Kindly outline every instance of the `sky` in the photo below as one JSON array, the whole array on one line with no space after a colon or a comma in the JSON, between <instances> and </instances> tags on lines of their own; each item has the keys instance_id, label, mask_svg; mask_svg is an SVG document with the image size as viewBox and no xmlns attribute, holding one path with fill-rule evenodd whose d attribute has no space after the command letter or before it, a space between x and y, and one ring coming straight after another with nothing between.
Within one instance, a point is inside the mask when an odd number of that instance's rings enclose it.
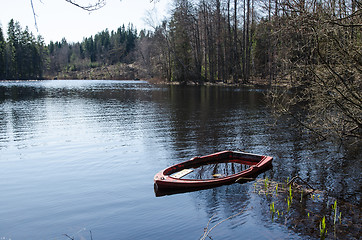
<instances>
[{"instance_id":1,"label":"sky","mask_svg":"<svg viewBox=\"0 0 362 240\"><path fill-rule=\"evenodd\" d=\"M163 20L168 15L170 0L160 0L151 2L151 0L108 0L106 5L101 9L91 12L85 11L63 0L33 0L34 9L37 16L37 22L38 30L36 30L33 12L30 0L3 0L0 9L0 22L4 34L6 35L7 27L10 20L18 21L24 30L27 25L30 30L35 36L40 35L44 38L45 43L60 41L63 37L69 42L78 42L82 41L84 37L89 37L98 33L106 29L110 31L115 30L124 24L127 27L130 22L137 28L138 32L143 29L151 29ZM97 2L97 0L73 0L79 3L91 3Z\"/></svg>"}]
</instances>

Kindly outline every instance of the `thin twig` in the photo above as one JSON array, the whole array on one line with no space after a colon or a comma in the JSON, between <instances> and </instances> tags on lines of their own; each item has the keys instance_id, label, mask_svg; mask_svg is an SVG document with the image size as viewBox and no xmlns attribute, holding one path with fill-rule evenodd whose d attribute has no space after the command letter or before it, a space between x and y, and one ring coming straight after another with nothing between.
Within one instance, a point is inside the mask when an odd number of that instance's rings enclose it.
<instances>
[{"instance_id":1,"label":"thin twig","mask_svg":"<svg viewBox=\"0 0 362 240\"><path fill-rule=\"evenodd\" d=\"M314 191L315 191L315 188L314 188L308 183L304 180L298 176L296 176L292 178L287 184L288 186L292 184L292 183L296 181L296 179L299 179L300 180L305 184L311 189Z\"/></svg>"},{"instance_id":2,"label":"thin twig","mask_svg":"<svg viewBox=\"0 0 362 240\"><path fill-rule=\"evenodd\" d=\"M212 215L212 216L209 220L207 224L206 228L204 228L204 235L206 231L207 232L209 225L211 221L217 214L216 213Z\"/></svg>"},{"instance_id":3,"label":"thin twig","mask_svg":"<svg viewBox=\"0 0 362 240\"><path fill-rule=\"evenodd\" d=\"M36 15L33 3L33 0L30 0L31 5L33 13L35 25L36 30L38 31L37 19L37 15Z\"/></svg>"},{"instance_id":4,"label":"thin twig","mask_svg":"<svg viewBox=\"0 0 362 240\"><path fill-rule=\"evenodd\" d=\"M97 2L93 4L90 4L87 6L76 3L74 0L64 0L69 3L86 11L92 12L90 11L95 11L105 6L106 4L106 0L97 0Z\"/></svg>"},{"instance_id":5,"label":"thin twig","mask_svg":"<svg viewBox=\"0 0 362 240\"><path fill-rule=\"evenodd\" d=\"M204 234L201 238L200 240L205 240L208 236L212 230L222 223L241 214L243 213L246 207L246 205L241 211L225 219L220 221L216 224L209 230L207 231L209 224L211 220L215 215L215 214L213 215L209 221L209 222L205 230Z\"/></svg>"},{"instance_id":6,"label":"thin twig","mask_svg":"<svg viewBox=\"0 0 362 240\"><path fill-rule=\"evenodd\" d=\"M72 240L74 240L74 237L71 237L67 234L62 234Z\"/></svg>"},{"instance_id":7,"label":"thin twig","mask_svg":"<svg viewBox=\"0 0 362 240\"><path fill-rule=\"evenodd\" d=\"M235 183L242 181L253 181L256 179L254 178L249 178L241 177L237 179L236 178Z\"/></svg>"}]
</instances>

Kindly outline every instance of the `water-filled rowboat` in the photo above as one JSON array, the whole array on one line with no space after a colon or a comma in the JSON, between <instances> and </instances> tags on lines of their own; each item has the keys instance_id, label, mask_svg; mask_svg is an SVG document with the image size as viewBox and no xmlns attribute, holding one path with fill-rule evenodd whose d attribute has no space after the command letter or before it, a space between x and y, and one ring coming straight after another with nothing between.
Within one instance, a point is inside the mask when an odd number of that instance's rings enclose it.
<instances>
[{"instance_id":1,"label":"water-filled rowboat","mask_svg":"<svg viewBox=\"0 0 362 240\"><path fill-rule=\"evenodd\" d=\"M220 152L200 157L195 157L187 161L169 167L161 171L154 176L154 181L158 190L170 190L194 188L205 188L234 183L240 179L246 179L255 177L260 173L272 167L272 157L242 152L230 151L224 151ZM197 176L201 176L200 171L205 172L205 166L209 166L212 165L212 175L206 178L207 179L186 177L198 169ZM217 164L221 164L232 164L232 167L227 167L233 171L226 170L227 173L231 172L231 174L225 174L225 168L223 173L217 172ZM234 166L239 164L241 167ZM247 166L243 170L243 166Z\"/></svg>"}]
</instances>

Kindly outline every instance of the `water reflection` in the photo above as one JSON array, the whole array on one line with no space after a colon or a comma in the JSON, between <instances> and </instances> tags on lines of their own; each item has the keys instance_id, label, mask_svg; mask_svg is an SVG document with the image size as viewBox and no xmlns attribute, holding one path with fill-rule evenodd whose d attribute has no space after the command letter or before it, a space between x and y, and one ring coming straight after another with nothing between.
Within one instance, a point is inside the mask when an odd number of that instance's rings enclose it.
<instances>
[{"instance_id":1,"label":"water reflection","mask_svg":"<svg viewBox=\"0 0 362 240\"><path fill-rule=\"evenodd\" d=\"M207 87L195 88L188 87L176 88L175 86L170 88L170 98L171 126L173 134L171 135L176 152L181 153L187 150L188 154L197 154L201 155L226 149L250 149L249 146L255 145L255 141L261 141L258 135L262 135L263 130L266 126L263 118L259 118L264 115L262 92L256 93L247 89L243 91L234 91L228 88ZM179 155L178 157L185 157L185 155ZM260 106L257 110L254 106ZM250 100L250 105L246 103Z\"/></svg>"},{"instance_id":2,"label":"water reflection","mask_svg":"<svg viewBox=\"0 0 362 240\"><path fill-rule=\"evenodd\" d=\"M101 81L40 81L36 82L0 82L0 190L4 193L0 199L0 238L23 239L27 238L50 239L60 238L65 233L75 237L89 239L89 229L95 239L150 239L169 238L169 233L173 233L173 239L184 239L185 231L191 239L199 239L211 216L213 224L245 209L242 214L220 225L212 235L213 239L233 239L241 235L247 239L262 239L267 237L295 239L308 238L300 235L282 224L272 224L262 207L268 208L265 199L253 194L253 182L232 185L158 198L154 198L153 177L159 170L192 157L205 155L223 150L240 150L273 156L273 168L260 176L282 182L296 174L328 194L360 206L361 184L360 151L350 152L324 142L317 143L290 121L283 121L275 125L264 99L264 89L243 89L212 87L155 86L143 82Z\"/></svg>"}]
</instances>

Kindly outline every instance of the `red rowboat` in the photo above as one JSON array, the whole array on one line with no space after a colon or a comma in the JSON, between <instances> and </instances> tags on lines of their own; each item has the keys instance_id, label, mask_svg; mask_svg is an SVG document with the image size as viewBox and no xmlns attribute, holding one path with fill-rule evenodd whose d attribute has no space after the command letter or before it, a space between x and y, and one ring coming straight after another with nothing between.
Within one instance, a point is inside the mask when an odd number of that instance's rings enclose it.
<instances>
[{"instance_id":1,"label":"red rowboat","mask_svg":"<svg viewBox=\"0 0 362 240\"><path fill-rule=\"evenodd\" d=\"M269 156L265 156L254 154L232 151L224 151L200 157L195 157L190 160L169 167L161 171L154 176L155 187L159 190L172 190L185 189L206 188L234 183L239 180L248 179L255 177L260 173L272 167L272 162L273 158ZM215 170L213 170L213 174L208 178L204 179L194 179L186 176L198 169L204 169L203 166L221 164L232 164L234 170L231 175L224 175L219 173ZM235 165L242 164L241 166L248 166L244 169L233 166ZM234 169L238 169L237 173Z\"/></svg>"}]
</instances>

